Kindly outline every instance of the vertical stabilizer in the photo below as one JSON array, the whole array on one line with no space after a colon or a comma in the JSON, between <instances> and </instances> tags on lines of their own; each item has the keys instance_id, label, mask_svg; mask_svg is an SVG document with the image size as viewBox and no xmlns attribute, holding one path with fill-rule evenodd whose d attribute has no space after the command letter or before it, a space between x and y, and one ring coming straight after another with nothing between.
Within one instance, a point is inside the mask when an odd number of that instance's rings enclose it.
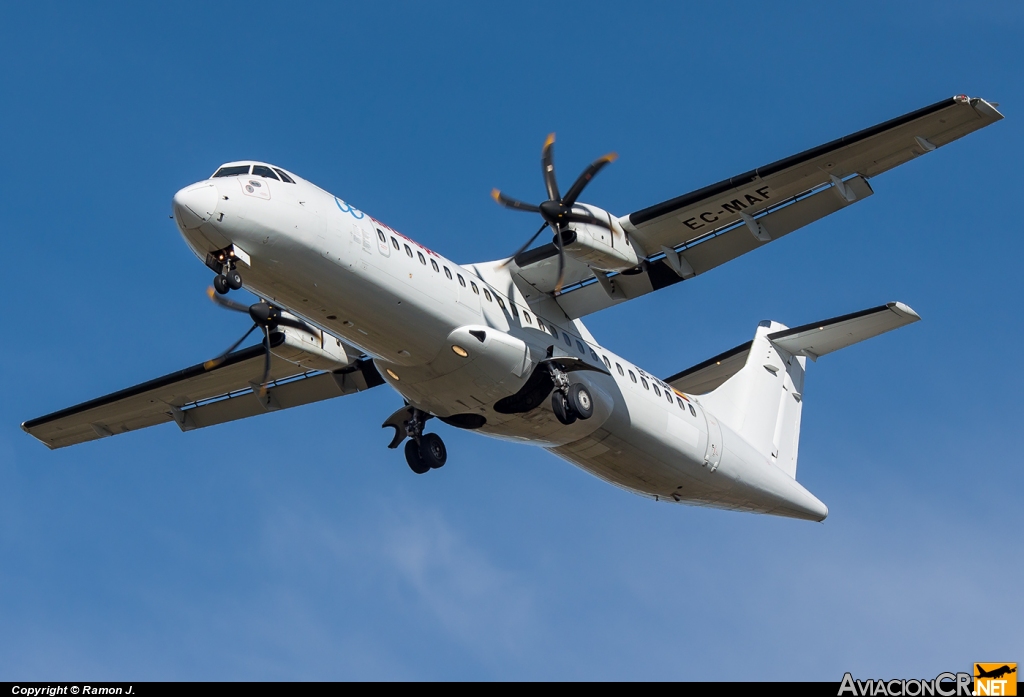
<instances>
[{"instance_id":1,"label":"vertical stabilizer","mask_svg":"<svg viewBox=\"0 0 1024 697\"><path fill-rule=\"evenodd\" d=\"M802 356L796 356L777 346L769 339L769 335L784 331L788 328L777 322L763 321L759 325L742 368L716 389L701 398L703 404L753 447L790 476L795 478L806 358Z\"/></svg>"},{"instance_id":2,"label":"vertical stabilizer","mask_svg":"<svg viewBox=\"0 0 1024 697\"><path fill-rule=\"evenodd\" d=\"M736 367L746 344L724 355L713 366L703 364L679 375L694 383L714 378L718 386L701 397L702 403L750 445L790 476L795 479L806 362L853 344L919 320L919 316L904 303L892 302L882 306L789 329L778 322L762 321L746 353L746 359L741 368ZM727 367L730 372L729 377L722 382L722 370Z\"/></svg>"}]
</instances>

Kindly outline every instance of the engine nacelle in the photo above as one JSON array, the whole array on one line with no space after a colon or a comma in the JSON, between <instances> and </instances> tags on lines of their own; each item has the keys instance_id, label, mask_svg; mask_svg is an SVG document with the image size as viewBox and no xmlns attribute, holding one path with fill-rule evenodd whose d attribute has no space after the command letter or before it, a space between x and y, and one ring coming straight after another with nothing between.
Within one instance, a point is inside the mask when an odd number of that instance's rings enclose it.
<instances>
[{"instance_id":1,"label":"engine nacelle","mask_svg":"<svg viewBox=\"0 0 1024 697\"><path fill-rule=\"evenodd\" d=\"M313 333L292 327L279 326L273 331L284 335L284 341L273 347L272 352L276 355L298 365L307 370L320 370L331 371L348 367L359 355L358 351L349 347L341 340L317 330ZM282 316L296 318L289 313L282 312Z\"/></svg>"},{"instance_id":2,"label":"engine nacelle","mask_svg":"<svg viewBox=\"0 0 1024 697\"><path fill-rule=\"evenodd\" d=\"M615 217L603 210L594 206L583 204L577 204L572 207L575 212L588 213L600 219L609 221L611 230L598 225L574 222L567 225L568 230L563 235L566 254L594 269L605 271L622 271L634 268L641 263L641 259Z\"/></svg>"}]
</instances>

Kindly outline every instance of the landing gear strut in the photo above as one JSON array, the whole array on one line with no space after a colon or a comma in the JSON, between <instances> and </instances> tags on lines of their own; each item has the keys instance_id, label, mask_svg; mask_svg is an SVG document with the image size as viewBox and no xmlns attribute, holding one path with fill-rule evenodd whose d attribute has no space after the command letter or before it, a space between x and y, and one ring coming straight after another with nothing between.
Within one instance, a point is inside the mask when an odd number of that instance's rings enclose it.
<instances>
[{"instance_id":1,"label":"landing gear strut","mask_svg":"<svg viewBox=\"0 0 1024 697\"><path fill-rule=\"evenodd\" d=\"M552 409L560 423L564 425L570 425L578 419L583 420L589 419L593 414L594 405L592 396L584 384L578 383L570 385L567 374L552 362L548 366L555 388L552 398Z\"/></svg>"}]
</instances>

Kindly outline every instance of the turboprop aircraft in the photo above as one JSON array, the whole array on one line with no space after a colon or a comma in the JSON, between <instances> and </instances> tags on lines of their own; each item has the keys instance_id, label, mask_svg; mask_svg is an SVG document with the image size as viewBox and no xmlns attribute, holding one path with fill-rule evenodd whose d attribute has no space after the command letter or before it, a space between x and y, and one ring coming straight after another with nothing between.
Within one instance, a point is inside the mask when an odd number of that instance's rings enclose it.
<instances>
[{"instance_id":1,"label":"turboprop aircraft","mask_svg":"<svg viewBox=\"0 0 1024 697\"><path fill-rule=\"evenodd\" d=\"M562 193L555 176L552 134L541 149L546 199L536 206L493 191L500 205L541 217L541 229L513 256L493 262L459 264L422 245L352 205L279 166L257 161L233 161L173 195L173 217L187 245L215 275L209 297L226 309L249 315L253 327L221 356L183 370L22 424L25 431L54 449L171 421L187 431L367 390L388 383L405 401L383 424L395 430L389 448L404 446L408 466L419 475L444 465L448 454L440 436L425 431L430 418L487 435L537 445L614 484L653 499L821 521L828 508L795 480L806 362L920 319L899 301L791 328L774 321L762 321L750 341L669 377L658 378L598 343L580 318L690 279L873 195L869 179L1003 118L991 102L959 95L862 131L621 217L578 199L589 181L616 156L599 157ZM229 296L243 287L262 299L250 306ZM528 249L545 228L552 232L552 243ZM237 349L256 329L263 343Z\"/></svg>"}]
</instances>

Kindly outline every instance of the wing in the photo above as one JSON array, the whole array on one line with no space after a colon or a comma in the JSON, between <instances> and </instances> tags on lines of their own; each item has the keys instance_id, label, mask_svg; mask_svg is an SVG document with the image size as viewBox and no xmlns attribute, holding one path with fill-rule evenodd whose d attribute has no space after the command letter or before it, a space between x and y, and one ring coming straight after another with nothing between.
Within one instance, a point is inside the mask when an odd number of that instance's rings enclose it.
<instances>
[{"instance_id":1,"label":"wing","mask_svg":"<svg viewBox=\"0 0 1024 697\"><path fill-rule=\"evenodd\" d=\"M269 388L261 399L257 388L264 369L264 348L261 344L232 353L217 367L210 369L201 364L23 423L22 428L50 448L54 449L172 421L186 431L366 390L384 382L370 359L363 357L335 370L309 369L314 365L324 365L324 352L308 353L298 347L303 338L286 329L271 335L272 352ZM336 366L347 360L342 357Z\"/></svg>"},{"instance_id":2,"label":"wing","mask_svg":"<svg viewBox=\"0 0 1024 697\"><path fill-rule=\"evenodd\" d=\"M1002 116L991 103L981 99L957 96L836 140L619 218L619 223L646 258L637 270L620 274L576 273L588 276L554 298L570 318L576 318L693 277L777 239L805 225L867 198L873 193L868 179L1000 120ZM518 264L517 274L534 288L548 293L551 289L538 284L542 264L551 264L539 251L532 265Z\"/></svg>"}]
</instances>

